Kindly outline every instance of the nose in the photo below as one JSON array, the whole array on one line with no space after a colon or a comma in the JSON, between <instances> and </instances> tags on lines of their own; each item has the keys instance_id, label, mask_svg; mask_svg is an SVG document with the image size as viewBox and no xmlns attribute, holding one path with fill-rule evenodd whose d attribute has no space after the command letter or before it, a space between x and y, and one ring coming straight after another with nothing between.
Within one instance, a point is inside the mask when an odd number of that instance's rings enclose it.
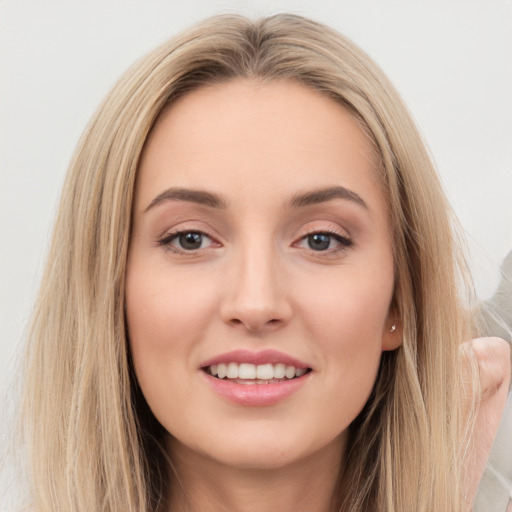
<instances>
[{"instance_id":1,"label":"nose","mask_svg":"<svg viewBox=\"0 0 512 512\"><path fill-rule=\"evenodd\" d=\"M287 324L292 316L292 306L290 302L287 289L289 284L284 271L277 255L271 248L252 250L248 247L234 256L226 276L224 297L220 309L222 320L232 326L241 327L252 333L260 333L275 330Z\"/></svg>"}]
</instances>

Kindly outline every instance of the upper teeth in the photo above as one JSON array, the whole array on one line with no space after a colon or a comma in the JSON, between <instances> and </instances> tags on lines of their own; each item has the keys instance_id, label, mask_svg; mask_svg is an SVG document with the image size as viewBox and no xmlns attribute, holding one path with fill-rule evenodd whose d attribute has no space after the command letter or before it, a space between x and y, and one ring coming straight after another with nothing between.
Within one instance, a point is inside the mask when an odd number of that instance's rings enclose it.
<instances>
[{"instance_id":1,"label":"upper teeth","mask_svg":"<svg viewBox=\"0 0 512 512\"><path fill-rule=\"evenodd\" d=\"M211 374L219 378L242 379L260 379L265 380L286 378L291 379L295 377L299 377L307 372L306 368L297 368L293 366L279 363L277 364L268 364L256 365L248 363L239 364L234 362L229 363L212 364L209 368Z\"/></svg>"}]
</instances>

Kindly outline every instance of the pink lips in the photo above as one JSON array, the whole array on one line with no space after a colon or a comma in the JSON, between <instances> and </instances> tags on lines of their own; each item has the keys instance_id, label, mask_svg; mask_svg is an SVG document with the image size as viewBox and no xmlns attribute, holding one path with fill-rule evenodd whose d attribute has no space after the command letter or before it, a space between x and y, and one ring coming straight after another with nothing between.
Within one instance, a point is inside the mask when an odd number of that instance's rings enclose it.
<instances>
[{"instance_id":1,"label":"pink lips","mask_svg":"<svg viewBox=\"0 0 512 512\"><path fill-rule=\"evenodd\" d=\"M293 366L297 368L308 368L308 365L299 360L278 351L272 350L266 350L258 352L253 352L245 350L237 350L219 355L204 362L200 365L202 368L216 364L223 363L235 362L239 364L244 363L251 363L257 365L269 363L272 364L278 364L280 363Z\"/></svg>"},{"instance_id":2,"label":"pink lips","mask_svg":"<svg viewBox=\"0 0 512 512\"><path fill-rule=\"evenodd\" d=\"M275 383L261 384L241 384L233 381L216 378L203 371L204 377L215 393L231 402L239 405L257 407L273 405L284 400L299 390L307 381L312 372L306 373L300 377ZM201 369L215 364L233 362L240 363L249 363L257 365L269 363L290 365L296 368L308 368L308 365L294 358L280 352L272 350L266 350L257 353L243 350L237 350L217 356L202 363Z\"/></svg>"}]
</instances>

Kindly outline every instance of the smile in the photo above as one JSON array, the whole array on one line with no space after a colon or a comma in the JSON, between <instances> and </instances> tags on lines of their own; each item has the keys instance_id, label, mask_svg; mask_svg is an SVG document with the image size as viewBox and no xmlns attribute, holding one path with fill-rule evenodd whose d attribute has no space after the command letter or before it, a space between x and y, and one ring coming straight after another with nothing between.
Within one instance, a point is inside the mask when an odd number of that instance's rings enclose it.
<instances>
[{"instance_id":1,"label":"smile","mask_svg":"<svg viewBox=\"0 0 512 512\"><path fill-rule=\"evenodd\" d=\"M232 404L248 407L258 407L274 405L289 398L296 393L310 380L313 370L309 365L287 354L273 350L267 350L256 352L244 350L238 350L221 354L200 364L201 372L210 388L216 395Z\"/></svg>"},{"instance_id":2,"label":"smile","mask_svg":"<svg viewBox=\"0 0 512 512\"><path fill-rule=\"evenodd\" d=\"M300 377L311 370L308 368L302 368L291 365L286 365L283 363L271 364L273 363L259 364L230 362L226 363L213 364L203 369L209 374L218 379L226 379L231 380L239 384L244 384L248 385L255 384L269 384L283 382Z\"/></svg>"}]
</instances>

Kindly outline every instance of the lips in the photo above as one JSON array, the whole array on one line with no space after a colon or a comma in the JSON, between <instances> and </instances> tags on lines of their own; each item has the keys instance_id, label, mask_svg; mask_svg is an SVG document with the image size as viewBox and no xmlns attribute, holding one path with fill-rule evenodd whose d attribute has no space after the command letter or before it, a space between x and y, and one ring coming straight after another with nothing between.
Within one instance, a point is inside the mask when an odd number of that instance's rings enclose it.
<instances>
[{"instance_id":1,"label":"lips","mask_svg":"<svg viewBox=\"0 0 512 512\"><path fill-rule=\"evenodd\" d=\"M300 389L313 370L308 365L297 359L280 352L272 350L260 351L262 352L235 351L217 356L202 363L201 368L209 384L215 392L225 399L240 405L251 406L262 406L275 404L285 399Z\"/></svg>"},{"instance_id":2,"label":"lips","mask_svg":"<svg viewBox=\"0 0 512 512\"><path fill-rule=\"evenodd\" d=\"M213 365L223 363L235 362L239 364L244 363L248 363L256 365L267 364L283 364L286 366L293 366L296 368L308 368L307 364L293 357L281 352L273 350L266 350L257 352L253 352L245 350L236 350L231 352L219 355L203 362L200 366L203 368Z\"/></svg>"}]
</instances>

